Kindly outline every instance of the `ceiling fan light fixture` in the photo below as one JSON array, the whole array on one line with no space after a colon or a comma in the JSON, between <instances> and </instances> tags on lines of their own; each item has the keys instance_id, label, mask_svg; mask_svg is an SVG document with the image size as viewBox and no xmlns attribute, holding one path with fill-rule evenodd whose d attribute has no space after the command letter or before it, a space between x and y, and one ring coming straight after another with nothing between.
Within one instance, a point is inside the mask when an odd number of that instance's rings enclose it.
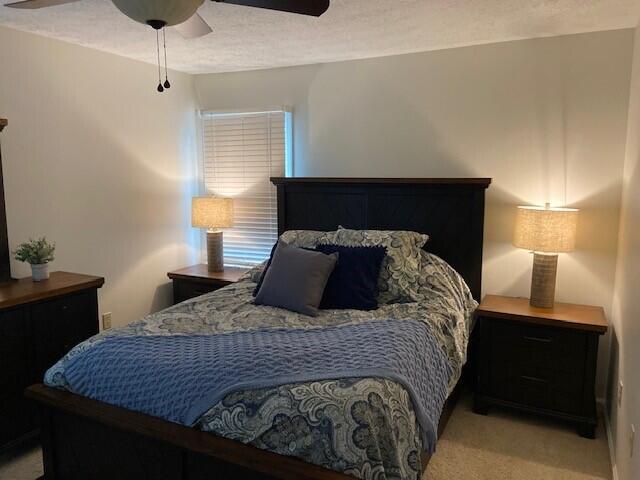
<instances>
[{"instance_id":1,"label":"ceiling fan light fixture","mask_svg":"<svg viewBox=\"0 0 640 480\"><path fill-rule=\"evenodd\" d=\"M160 20L148 20L147 19L146 24L152 27L153 29L158 30L162 29L166 24L164 21Z\"/></svg>"},{"instance_id":2,"label":"ceiling fan light fixture","mask_svg":"<svg viewBox=\"0 0 640 480\"><path fill-rule=\"evenodd\" d=\"M174 27L185 38L199 38L213 31L207 22L196 12L205 0L111 0L114 4L124 15L141 24L151 26L156 31L156 44L158 67L158 78L157 91L161 93L170 88L171 84L168 79L166 37L165 26ZM314 16L320 17L330 7L330 0L213 0L218 2ZM79 0L18 0L4 5L8 7L24 9L36 9L71 3ZM162 73L160 49L160 34L162 30L162 48L164 55L164 67L165 79L162 83Z\"/></svg>"},{"instance_id":3,"label":"ceiling fan light fixture","mask_svg":"<svg viewBox=\"0 0 640 480\"><path fill-rule=\"evenodd\" d=\"M203 4L204 0L112 0L116 7L124 14L128 17L140 23L149 25L156 29L166 26L173 26L183 23L195 14L199 7Z\"/></svg>"}]
</instances>

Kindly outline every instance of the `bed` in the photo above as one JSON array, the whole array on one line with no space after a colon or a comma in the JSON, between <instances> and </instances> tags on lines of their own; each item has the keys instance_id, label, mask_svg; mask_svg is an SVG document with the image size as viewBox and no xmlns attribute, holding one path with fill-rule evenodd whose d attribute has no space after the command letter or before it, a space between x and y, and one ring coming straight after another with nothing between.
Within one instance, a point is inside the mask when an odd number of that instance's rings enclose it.
<instances>
[{"instance_id":1,"label":"bed","mask_svg":"<svg viewBox=\"0 0 640 480\"><path fill-rule=\"evenodd\" d=\"M35 385L27 393L40 404L45 479L104 478L163 478L172 479L227 478L336 479L359 478L419 478L434 446L426 447L406 392L395 383L383 378L357 378L295 383L236 392L215 403L200 417L195 429L63 391L74 352L46 374L49 386ZM425 248L438 257L425 254L425 278L449 267L439 257L460 272L475 299L480 295L484 198L489 179L273 179L278 189L278 231L305 230L331 231L341 226L353 229L410 230L432 235ZM105 343L102 337L117 336L166 335L170 338L200 333L221 333L252 328L259 321L262 328L304 327L306 320L297 315L249 304L257 273L253 271L247 278L230 287L178 305L119 330L105 333L74 350L81 353ZM387 305L374 312L327 312L317 321L326 327L340 327L383 319L403 320L422 317L435 326L448 299L442 297L427 307L413 304ZM461 371L466 358L470 311L466 311L463 320L440 322L436 336L451 362L452 373L446 386L447 404L435 430L443 430L456 395ZM384 419L384 413L367 411L377 405L381 412L392 412L392 422L375 430L392 430L401 423L401 433L373 440L370 435L344 435L339 439L340 428L352 432L368 419ZM330 416L322 402L333 402ZM446 288L462 289L455 281ZM295 441L297 434L307 442Z\"/></svg>"}]
</instances>

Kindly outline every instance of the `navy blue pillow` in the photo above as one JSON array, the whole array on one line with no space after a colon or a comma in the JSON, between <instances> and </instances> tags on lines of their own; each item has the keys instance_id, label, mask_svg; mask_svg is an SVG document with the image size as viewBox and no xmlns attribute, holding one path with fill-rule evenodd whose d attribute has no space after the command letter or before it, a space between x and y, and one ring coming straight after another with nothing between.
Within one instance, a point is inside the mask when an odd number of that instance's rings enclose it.
<instances>
[{"instance_id":1,"label":"navy blue pillow","mask_svg":"<svg viewBox=\"0 0 640 480\"><path fill-rule=\"evenodd\" d=\"M316 250L326 254L339 253L338 262L327 283L320 306L321 309L346 309L373 310L378 308L377 298L378 294L378 281L381 265L386 255L386 247L378 246L357 246L353 247L334 245L317 245Z\"/></svg>"},{"instance_id":2,"label":"navy blue pillow","mask_svg":"<svg viewBox=\"0 0 640 480\"><path fill-rule=\"evenodd\" d=\"M256 297L261 287L268 269L269 269L273 259L275 251L278 245L279 241L277 241L273 246L269 258L253 292L252 295Z\"/></svg>"}]
</instances>

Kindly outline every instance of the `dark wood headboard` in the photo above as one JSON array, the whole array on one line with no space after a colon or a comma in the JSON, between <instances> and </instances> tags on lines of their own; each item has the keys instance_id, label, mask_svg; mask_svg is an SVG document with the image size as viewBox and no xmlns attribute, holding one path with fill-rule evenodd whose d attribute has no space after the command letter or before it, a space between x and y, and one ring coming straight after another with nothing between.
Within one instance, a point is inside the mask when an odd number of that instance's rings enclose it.
<instances>
[{"instance_id":1,"label":"dark wood headboard","mask_svg":"<svg viewBox=\"0 0 640 480\"><path fill-rule=\"evenodd\" d=\"M278 233L295 229L330 231L340 226L356 229L408 230L427 234L431 237L424 249L443 258L463 276L476 299L480 301L481 291L485 192L492 180L487 178L417 178L413 179L389 178L271 178L278 190Z\"/></svg>"}]
</instances>

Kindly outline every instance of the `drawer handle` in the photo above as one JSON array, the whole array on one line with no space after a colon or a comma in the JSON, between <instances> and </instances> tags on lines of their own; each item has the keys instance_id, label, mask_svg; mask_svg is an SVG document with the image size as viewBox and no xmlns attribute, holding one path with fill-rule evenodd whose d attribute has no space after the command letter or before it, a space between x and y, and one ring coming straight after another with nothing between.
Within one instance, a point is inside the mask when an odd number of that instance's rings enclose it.
<instances>
[{"instance_id":1,"label":"drawer handle","mask_svg":"<svg viewBox=\"0 0 640 480\"><path fill-rule=\"evenodd\" d=\"M524 380L536 383L548 383L548 380L542 378L524 375L523 375L520 377Z\"/></svg>"},{"instance_id":2,"label":"drawer handle","mask_svg":"<svg viewBox=\"0 0 640 480\"><path fill-rule=\"evenodd\" d=\"M524 340L532 342L545 343L551 343L553 339L546 337L539 337L527 336L523 336Z\"/></svg>"}]
</instances>

